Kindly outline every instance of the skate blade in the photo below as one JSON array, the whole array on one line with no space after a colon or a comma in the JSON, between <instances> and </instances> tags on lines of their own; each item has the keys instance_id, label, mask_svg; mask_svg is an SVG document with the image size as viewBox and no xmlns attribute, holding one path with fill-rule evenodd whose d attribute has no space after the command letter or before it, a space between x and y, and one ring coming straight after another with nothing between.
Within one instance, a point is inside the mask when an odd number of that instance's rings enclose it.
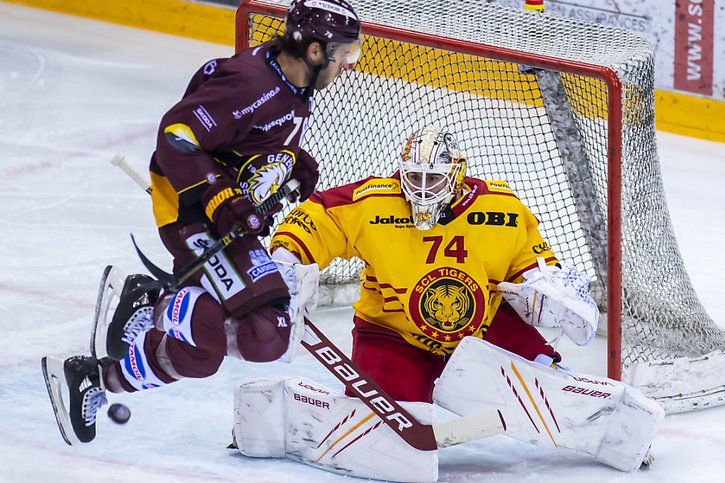
<instances>
[{"instance_id":1,"label":"skate blade","mask_svg":"<svg viewBox=\"0 0 725 483\"><path fill-rule=\"evenodd\" d=\"M99 288L95 311L90 344L90 349L92 356L99 360L103 359L108 357L107 344L107 336L109 321L108 316L111 306L114 302L118 303L124 284L127 275L119 269L113 266L107 266L103 273Z\"/></svg>"},{"instance_id":2,"label":"skate blade","mask_svg":"<svg viewBox=\"0 0 725 483\"><path fill-rule=\"evenodd\" d=\"M62 393L62 389L66 384L63 360L50 356L41 358L41 366L46 386L57 424L62 437L68 445L78 445L80 442L72 428L72 424L70 420L69 412L64 403Z\"/></svg>"}]
</instances>

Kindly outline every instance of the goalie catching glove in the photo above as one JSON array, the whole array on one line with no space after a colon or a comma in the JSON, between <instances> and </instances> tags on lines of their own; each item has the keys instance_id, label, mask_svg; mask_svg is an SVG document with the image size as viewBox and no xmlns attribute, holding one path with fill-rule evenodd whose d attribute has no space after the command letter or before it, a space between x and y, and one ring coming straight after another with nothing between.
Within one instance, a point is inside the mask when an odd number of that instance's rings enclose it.
<instances>
[{"instance_id":1,"label":"goalie catching glove","mask_svg":"<svg viewBox=\"0 0 725 483\"><path fill-rule=\"evenodd\" d=\"M266 224L263 216L258 213L252 204L244 195L239 185L231 180L220 179L211 184L202 195L201 200L207 217L213 224L218 236L224 236L231 232L239 224L246 233L257 235L264 230Z\"/></svg>"},{"instance_id":2,"label":"goalie catching glove","mask_svg":"<svg viewBox=\"0 0 725 483\"><path fill-rule=\"evenodd\" d=\"M546 265L543 258L538 258L538 267L524 273L524 280L520 285L502 281L497 287L503 297L526 323L538 327L559 327L575 343L580 346L588 345L595 336L598 327L599 313L598 307L588 292L589 277L566 262L562 262L562 268Z\"/></svg>"}]
</instances>

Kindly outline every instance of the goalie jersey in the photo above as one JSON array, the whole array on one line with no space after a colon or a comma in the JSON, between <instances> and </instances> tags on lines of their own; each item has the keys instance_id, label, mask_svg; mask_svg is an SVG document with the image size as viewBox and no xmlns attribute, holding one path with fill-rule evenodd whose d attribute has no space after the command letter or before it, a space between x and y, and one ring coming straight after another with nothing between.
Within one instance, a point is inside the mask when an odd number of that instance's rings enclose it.
<instances>
[{"instance_id":1,"label":"goalie jersey","mask_svg":"<svg viewBox=\"0 0 725 483\"><path fill-rule=\"evenodd\" d=\"M314 194L286 217L277 230L271 245L272 251L282 246L295 254L303 263L318 263L322 270L336 257L347 259L358 257L366 263L361 274L361 296L353 306L357 316L366 321L395 331L413 345L440 355L450 355L463 337L484 335L502 299L496 288L500 281L520 282L525 271L536 266L536 257L543 257L549 265L558 261L538 231L538 221L505 182L466 178L463 195L446 210L433 228L426 231L416 229L411 218L411 209L402 192L398 173L390 178L372 178Z\"/></svg>"}]
</instances>

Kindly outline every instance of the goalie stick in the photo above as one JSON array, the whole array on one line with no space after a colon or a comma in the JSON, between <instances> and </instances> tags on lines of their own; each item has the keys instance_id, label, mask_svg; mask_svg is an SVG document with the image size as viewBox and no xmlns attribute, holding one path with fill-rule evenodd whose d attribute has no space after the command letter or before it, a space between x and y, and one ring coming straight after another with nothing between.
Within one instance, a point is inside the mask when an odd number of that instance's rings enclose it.
<instances>
[{"instance_id":1,"label":"goalie stick","mask_svg":"<svg viewBox=\"0 0 725 483\"><path fill-rule=\"evenodd\" d=\"M357 397L363 402L407 443L418 450L427 451L447 447L504 432L506 427L503 416L499 410L487 411L430 425L418 422L415 418L373 381L362 373L357 366L316 327L309 319L305 318L305 334L302 340L302 345Z\"/></svg>"},{"instance_id":2,"label":"goalie stick","mask_svg":"<svg viewBox=\"0 0 725 483\"><path fill-rule=\"evenodd\" d=\"M356 364L326 337L309 319L305 317L305 333L301 343L314 357L354 394L370 408L388 426L408 444L414 448L424 451L430 451L502 433L506 430L505 420L499 410L487 411L433 424L423 424L418 421L396 401L374 382L360 371ZM114 165L119 167L134 180L146 191L150 193L141 177L127 165L121 157ZM158 278L157 271L163 276L174 277L157 267L144 256L134 243L138 254L146 268ZM196 261L180 272L188 271L192 265L198 265ZM199 258L211 250L209 247ZM218 250L232 241L230 240ZM166 287L173 288L175 284ZM222 239L212 246L216 246ZM202 263L193 270L200 267Z\"/></svg>"}]
</instances>

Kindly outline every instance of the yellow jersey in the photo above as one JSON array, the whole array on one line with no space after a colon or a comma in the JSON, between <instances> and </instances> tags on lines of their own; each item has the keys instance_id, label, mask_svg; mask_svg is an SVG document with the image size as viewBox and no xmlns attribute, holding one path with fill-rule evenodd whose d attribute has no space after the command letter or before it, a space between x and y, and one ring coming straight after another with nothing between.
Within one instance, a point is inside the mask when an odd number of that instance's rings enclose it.
<instances>
[{"instance_id":1,"label":"yellow jersey","mask_svg":"<svg viewBox=\"0 0 725 483\"><path fill-rule=\"evenodd\" d=\"M558 261L538 230L538 221L505 182L466 178L462 196L446 209L436 225L430 230L422 231L414 228L410 206L402 192L398 174L390 178L370 178L351 184L316 193L289 214L277 229L272 241L271 250L283 247L295 254L302 263L318 263L322 270L336 257L347 259L358 257L364 261L360 298L353 306L357 316L366 321L395 331L411 344L440 355L450 355L463 337L484 335L502 301L496 287L500 281L520 282L524 271L536 266L536 257L543 257L549 265Z\"/></svg>"}]
</instances>

